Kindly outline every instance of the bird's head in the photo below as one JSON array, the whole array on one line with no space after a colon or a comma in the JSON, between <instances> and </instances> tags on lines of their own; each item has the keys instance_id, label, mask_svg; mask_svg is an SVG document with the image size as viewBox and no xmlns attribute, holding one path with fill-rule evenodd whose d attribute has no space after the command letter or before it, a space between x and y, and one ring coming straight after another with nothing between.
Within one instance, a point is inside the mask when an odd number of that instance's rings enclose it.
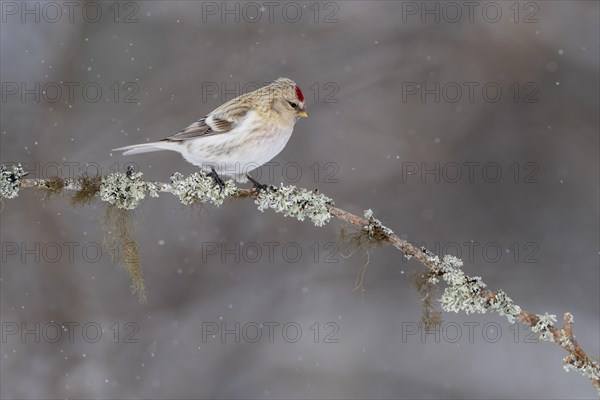
<instances>
[{"instance_id":1,"label":"bird's head","mask_svg":"<svg viewBox=\"0 0 600 400\"><path fill-rule=\"evenodd\" d=\"M279 78L271 85L275 88L274 95L274 106L278 111L289 115L293 115L295 118L304 117L308 117L308 114L306 110L305 99L300 87L292 80L287 78Z\"/></svg>"}]
</instances>

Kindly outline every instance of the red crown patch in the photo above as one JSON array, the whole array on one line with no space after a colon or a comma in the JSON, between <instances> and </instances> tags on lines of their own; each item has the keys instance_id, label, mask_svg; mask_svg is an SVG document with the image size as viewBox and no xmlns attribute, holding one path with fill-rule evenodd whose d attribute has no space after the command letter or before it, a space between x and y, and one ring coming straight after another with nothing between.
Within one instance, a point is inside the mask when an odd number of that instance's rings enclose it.
<instances>
[{"instance_id":1,"label":"red crown patch","mask_svg":"<svg viewBox=\"0 0 600 400\"><path fill-rule=\"evenodd\" d=\"M295 91L298 99L302 102L304 102L304 97L302 92L298 85L295 86Z\"/></svg>"}]
</instances>

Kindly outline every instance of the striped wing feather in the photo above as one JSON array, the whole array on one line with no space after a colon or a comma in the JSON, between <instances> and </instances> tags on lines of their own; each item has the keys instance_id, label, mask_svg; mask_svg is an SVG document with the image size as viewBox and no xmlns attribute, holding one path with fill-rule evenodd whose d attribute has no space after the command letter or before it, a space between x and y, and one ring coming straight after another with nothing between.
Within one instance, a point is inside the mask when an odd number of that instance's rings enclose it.
<instances>
[{"instance_id":1,"label":"striped wing feather","mask_svg":"<svg viewBox=\"0 0 600 400\"><path fill-rule=\"evenodd\" d=\"M240 102L234 106L229 103L225 103L207 116L198 120L179 132L165 139L169 141L182 141L200 137L209 136L226 133L232 130L242 121L244 117L251 108Z\"/></svg>"}]
</instances>

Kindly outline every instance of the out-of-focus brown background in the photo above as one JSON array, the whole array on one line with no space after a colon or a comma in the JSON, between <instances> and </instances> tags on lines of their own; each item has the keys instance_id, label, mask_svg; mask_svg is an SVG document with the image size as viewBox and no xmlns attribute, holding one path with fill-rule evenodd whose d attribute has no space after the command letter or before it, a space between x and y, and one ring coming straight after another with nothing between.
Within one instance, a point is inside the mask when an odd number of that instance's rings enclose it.
<instances>
[{"instance_id":1,"label":"out-of-focus brown background","mask_svg":"<svg viewBox=\"0 0 600 400\"><path fill-rule=\"evenodd\" d=\"M593 1L479 2L472 6L462 3L373 1L269 3L140 1L83 3L2 2L1 47L1 162L24 162L32 177L69 176L74 172L109 173L132 162L151 179L166 180L174 172L191 173L196 169L168 151L125 158L109 149L165 137L245 90L283 76L296 80L305 92L310 118L299 121L287 148L274 160L272 183L292 183L327 193L341 207L360 214L367 207L404 238L464 258L467 273L481 276L491 289L504 289L520 306L537 313L574 313L577 338L592 357L600 354L599 333L599 4ZM372 249L362 289L352 290L365 255L351 255L337 244L338 221L319 228L269 212L260 213L250 200L192 210L169 195L145 201L134 220L149 296L143 305L130 293L128 277L101 248L103 204L71 208L66 196L43 202L39 193L29 190L4 204L0 214L2 231L0 396L9 398L589 398L596 394L586 378L562 371L563 352L555 345L533 343L530 331L513 326L497 315L445 314L440 336L419 332L420 296L411 286L410 271L420 268L391 249ZM268 181L268 169L263 168L261 181Z\"/></svg>"}]
</instances>

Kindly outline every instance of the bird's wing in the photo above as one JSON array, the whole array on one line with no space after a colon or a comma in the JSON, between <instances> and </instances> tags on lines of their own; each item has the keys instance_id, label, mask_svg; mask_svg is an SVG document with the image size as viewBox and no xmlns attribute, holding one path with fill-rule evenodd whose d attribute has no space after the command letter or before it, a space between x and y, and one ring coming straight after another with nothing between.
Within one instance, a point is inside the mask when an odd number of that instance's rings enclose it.
<instances>
[{"instance_id":1,"label":"bird's wing","mask_svg":"<svg viewBox=\"0 0 600 400\"><path fill-rule=\"evenodd\" d=\"M229 132L242 122L250 109L248 105L241 102L236 104L230 104L226 103L215 110L207 116L198 120L179 132L165 139L171 141L180 141L226 133Z\"/></svg>"},{"instance_id":2,"label":"bird's wing","mask_svg":"<svg viewBox=\"0 0 600 400\"><path fill-rule=\"evenodd\" d=\"M205 136L209 136L223 132L216 131L209 125L206 122L207 117L205 117L189 125L189 126L175 134L164 139L170 141L181 141L195 138Z\"/></svg>"}]
</instances>

